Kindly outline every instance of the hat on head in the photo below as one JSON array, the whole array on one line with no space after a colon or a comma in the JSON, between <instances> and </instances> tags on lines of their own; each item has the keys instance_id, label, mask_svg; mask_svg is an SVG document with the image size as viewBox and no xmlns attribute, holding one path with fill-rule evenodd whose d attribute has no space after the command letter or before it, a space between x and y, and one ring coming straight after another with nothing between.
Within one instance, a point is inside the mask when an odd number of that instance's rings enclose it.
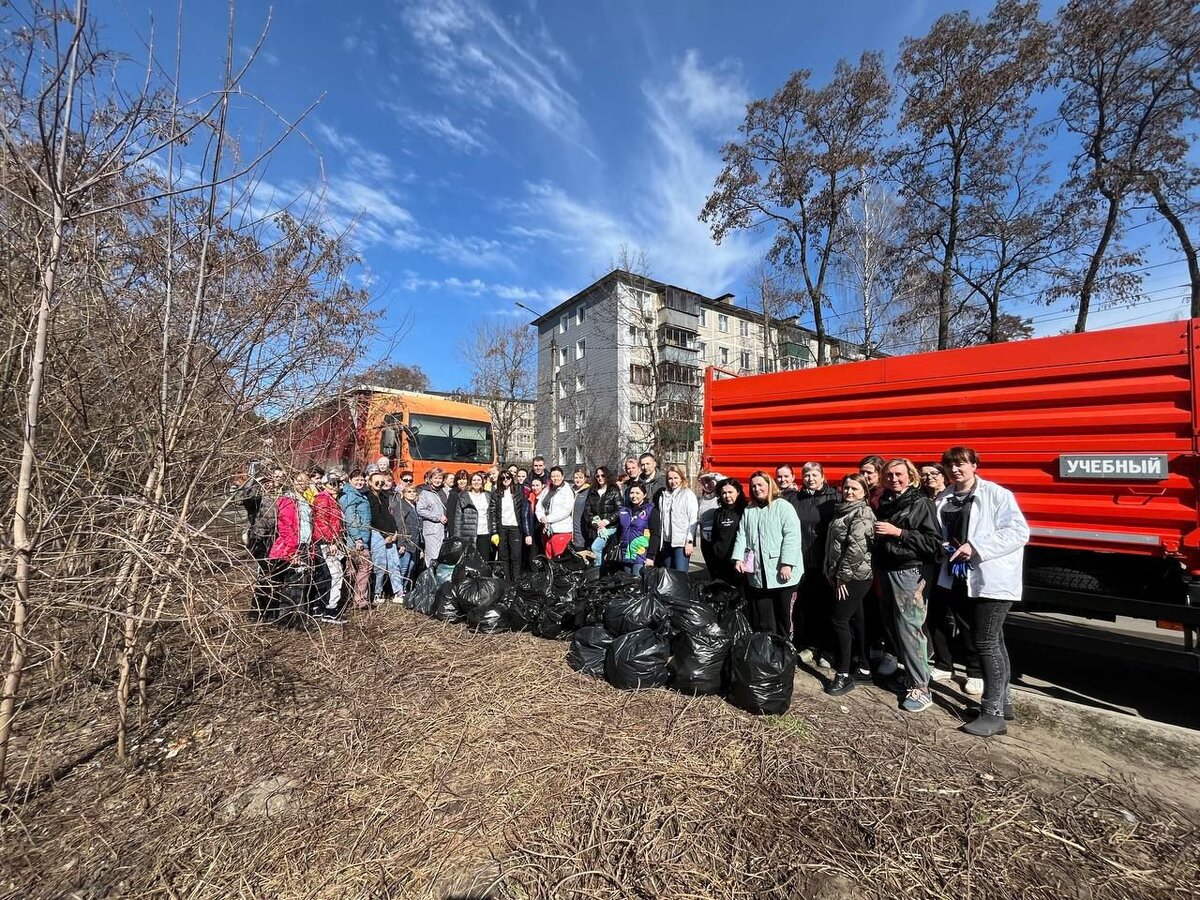
<instances>
[{"instance_id":1,"label":"hat on head","mask_svg":"<svg viewBox=\"0 0 1200 900\"><path fill-rule=\"evenodd\" d=\"M374 463L370 463L366 468L366 475L369 476L378 474L382 473L378 465Z\"/></svg>"}]
</instances>

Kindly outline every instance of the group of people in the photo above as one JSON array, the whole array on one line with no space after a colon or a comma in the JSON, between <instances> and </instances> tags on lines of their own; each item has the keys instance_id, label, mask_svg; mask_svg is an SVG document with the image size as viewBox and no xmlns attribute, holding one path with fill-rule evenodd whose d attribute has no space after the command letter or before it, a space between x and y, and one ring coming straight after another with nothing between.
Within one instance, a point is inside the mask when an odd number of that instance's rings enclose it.
<instances>
[{"instance_id":1,"label":"group of people","mask_svg":"<svg viewBox=\"0 0 1200 900\"><path fill-rule=\"evenodd\" d=\"M273 619L281 609L301 609L321 622L343 623L345 607L362 608L402 598L421 568L435 565L447 539L469 544L506 579L518 578L535 556L557 557L572 548L604 573L657 566L688 571L697 549L711 577L744 587L752 627L794 640L803 661L830 670L825 692L839 696L874 675L895 680L904 711L919 712L932 705L930 682L951 679L956 661L964 663L967 693L980 697L981 714L963 729L982 736L1003 733L1012 714L1003 620L1021 594L1022 551L1030 532L1011 492L976 475L980 459L973 449L959 446L919 468L907 459L869 456L835 488L818 461L802 465L798 484L791 464L753 473L746 485L715 472L703 473L694 492L684 471L672 464L661 470L653 453L627 458L616 476L606 465L566 472L538 455L528 471L515 465L473 472L431 469L419 486L407 471L395 483L388 459L346 474L312 468L287 479L280 468L267 479L252 479L243 499L249 519L248 544L261 568L255 615Z\"/></svg>"}]
</instances>

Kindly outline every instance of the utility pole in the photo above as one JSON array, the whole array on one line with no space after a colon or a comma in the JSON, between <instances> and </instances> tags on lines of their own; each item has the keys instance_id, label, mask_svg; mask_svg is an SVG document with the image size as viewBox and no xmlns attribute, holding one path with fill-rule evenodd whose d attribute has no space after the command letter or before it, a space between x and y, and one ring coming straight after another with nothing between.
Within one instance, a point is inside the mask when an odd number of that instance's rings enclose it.
<instances>
[{"instance_id":1,"label":"utility pole","mask_svg":"<svg viewBox=\"0 0 1200 900\"><path fill-rule=\"evenodd\" d=\"M553 445L550 452L551 465L558 464L557 441L558 413L557 371L558 361L558 354L557 337L552 329L550 347L549 387L550 397L550 424L549 431ZM542 318L542 314L519 301L514 301L514 305L534 315L536 320ZM534 454L546 454L545 448L538 448L535 442ZM538 343L540 352L540 335Z\"/></svg>"}]
</instances>

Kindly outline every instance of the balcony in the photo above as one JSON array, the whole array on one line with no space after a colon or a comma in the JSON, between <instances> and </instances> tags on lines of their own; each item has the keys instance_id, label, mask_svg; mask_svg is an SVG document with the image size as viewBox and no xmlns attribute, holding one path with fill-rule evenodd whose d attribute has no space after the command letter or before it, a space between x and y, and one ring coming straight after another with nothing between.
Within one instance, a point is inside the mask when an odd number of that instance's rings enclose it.
<instances>
[{"instance_id":1,"label":"balcony","mask_svg":"<svg viewBox=\"0 0 1200 900\"><path fill-rule=\"evenodd\" d=\"M664 305L657 310L657 320L660 327L673 326L697 334L699 326L698 306L694 311L683 310Z\"/></svg>"}]
</instances>

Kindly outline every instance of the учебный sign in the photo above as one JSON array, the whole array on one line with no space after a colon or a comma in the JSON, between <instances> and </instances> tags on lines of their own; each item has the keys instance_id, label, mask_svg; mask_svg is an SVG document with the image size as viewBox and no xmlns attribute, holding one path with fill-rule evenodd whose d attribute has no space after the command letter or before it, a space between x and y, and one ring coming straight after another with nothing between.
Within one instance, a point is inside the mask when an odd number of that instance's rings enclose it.
<instances>
[{"instance_id":1,"label":"\u0443\u0447\u0435\u0431\u043d\u044b\u0439 sign","mask_svg":"<svg viewBox=\"0 0 1200 900\"><path fill-rule=\"evenodd\" d=\"M1149 453L1128 453L1124 454L1062 454L1059 458L1059 477L1066 479L1160 481L1168 478L1167 454Z\"/></svg>"}]
</instances>

